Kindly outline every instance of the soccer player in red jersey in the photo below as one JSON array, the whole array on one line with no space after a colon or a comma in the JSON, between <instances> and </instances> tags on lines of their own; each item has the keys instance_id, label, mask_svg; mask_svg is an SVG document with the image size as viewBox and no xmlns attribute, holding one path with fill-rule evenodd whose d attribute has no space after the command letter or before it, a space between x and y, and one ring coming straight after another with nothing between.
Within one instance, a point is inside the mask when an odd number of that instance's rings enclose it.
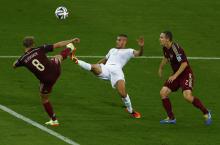
<instances>
[{"instance_id":1,"label":"soccer player in red jersey","mask_svg":"<svg viewBox=\"0 0 220 145\"><path fill-rule=\"evenodd\" d=\"M171 32L169 31L165 31L160 34L160 43L163 48L163 52L164 56L160 64L158 73L161 78L164 65L168 63L170 63L173 71L173 73L168 79L165 83L160 92L160 94L162 101L163 106L165 109L168 117L165 119L160 121L161 124L175 124L176 120L173 112L171 103L168 97L169 93L177 91L181 87L182 91L184 97L188 102L193 104L196 108L200 109L203 114L204 114L205 122L206 125L210 125L212 121L211 118L211 114L198 98L192 95L194 76L184 51L177 43L173 42L172 37L173 37Z\"/></svg>"},{"instance_id":2,"label":"soccer player in red jersey","mask_svg":"<svg viewBox=\"0 0 220 145\"><path fill-rule=\"evenodd\" d=\"M30 36L26 36L23 41L23 45L25 48L25 53L13 63L13 67L15 68L23 66L33 73L40 82L40 94L43 106L51 119L47 122L45 124L54 126L58 126L60 124L59 123L53 110L53 108L49 100L49 95L51 92L54 85L59 77L61 73L61 62L69 56L71 52L75 50L75 48L72 43L79 43L81 39L77 38L59 42L51 45L45 45L37 47L35 47L34 37ZM59 53L61 54L59 54L49 59L46 54L49 52L51 52L56 48L64 47L65 46L67 47Z\"/></svg>"}]
</instances>

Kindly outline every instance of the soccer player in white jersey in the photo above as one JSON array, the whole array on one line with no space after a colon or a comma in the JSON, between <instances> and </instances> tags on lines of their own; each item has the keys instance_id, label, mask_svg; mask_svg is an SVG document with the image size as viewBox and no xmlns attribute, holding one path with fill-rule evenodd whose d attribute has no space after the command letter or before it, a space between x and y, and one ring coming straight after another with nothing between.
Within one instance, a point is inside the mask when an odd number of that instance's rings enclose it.
<instances>
[{"instance_id":1,"label":"soccer player in white jersey","mask_svg":"<svg viewBox=\"0 0 220 145\"><path fill-rule=\"evenodd\" d=\"M127 40L127 35L123 34L121 34L117 36L116 45L116 47L109 50L108 54L96 64L90 64L76 58L75 56L75 52L76 51L72 52L72 60L82 68L88 71L90 71L98 77L105 80L110 80L111 84L113 88L116 88L124 103L126 107L127 112L134 118L141 118L141 114L138 112L133 110L130 98L126 91L124 74L122 69L124 66L131 58L141 56L143 55L144 43L144 38L140 37L137 41L140 48L139 50L135 50L131 48L126 48Z\"/></svg>"}]
</instances>

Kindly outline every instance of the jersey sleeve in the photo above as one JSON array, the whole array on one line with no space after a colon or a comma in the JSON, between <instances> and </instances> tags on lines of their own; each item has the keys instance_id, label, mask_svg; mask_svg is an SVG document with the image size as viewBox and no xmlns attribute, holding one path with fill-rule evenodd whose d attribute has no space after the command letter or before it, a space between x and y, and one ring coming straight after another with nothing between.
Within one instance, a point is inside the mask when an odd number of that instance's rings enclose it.
<instances>
[{"instance_id":1,"label":"jersey sleeve","mask_svg":"<svg viewBox=\"0 0 220 145\"><path fill-rule=\"evenodd\" d=\"M46 53L51 52L52 52L54 48L53 49L53 45L45 45L38 47Z\"/></svg>"},{"instance_id":2,"label":"jersey sleeve","mask_svg":"<svg viewBox=\"0 0 220 145\"><path fill-rule=\"evenodd\" d=\"M112 49L111 48L105 57L107 59L109 59Z\"/></svg>"},{"instance_id":3,"label":"jersey sleeve","mask_svg":"<svg viewBox=\"0 0 220 145\"><path fill-rule=\"evenodd\" d=\"M186 62L187 60L187 58L183 49L176 43L175 42L172 46L172 49L175 55L176 59L179 63Z\"/></svg>"},{"instance_id":4,"label":"jersey sleeve","mask_svg":"<svg viewBox=\"0 0 220 145\"><path fill-rule=\"evenodd\" d=\"M183 63L181 62L186 62L187 60L187 58L183 50L184 49L180 49L179 48L178 53L176 56L176 60L177 58L178 62Z\"/></svg>"},{"instance_id":5,"label":"jersey sleeve","mask_svg":"<svg viewBox=\"0 0 220 145\"><path fill-rule=\"evenodd\" d=\"M128 53L127 53L130 58L136 57L134 55L134 49L130 48L128 49Z\"/></svg>"},{"instance_id":6,"label":"jersey sleeve","mask_svg":"<svg viewBox=\"0 0 220 145\"><path fill-rule=\"evenodd\" d=\"M14 66L17 67L23 66L23 64L20 60L19 58L17 61L16 59Z\"/></svg>"}]
</instances>

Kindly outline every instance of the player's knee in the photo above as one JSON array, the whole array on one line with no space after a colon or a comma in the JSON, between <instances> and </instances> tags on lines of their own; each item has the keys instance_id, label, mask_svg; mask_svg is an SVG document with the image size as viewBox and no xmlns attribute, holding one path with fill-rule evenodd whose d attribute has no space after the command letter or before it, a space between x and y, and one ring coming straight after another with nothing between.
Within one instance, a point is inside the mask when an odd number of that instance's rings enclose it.
<instances>
[{"instance_id":1,"label":"player's knee","mask_svg":"<svg viewBox=\"0 0 220 145\"><path fill-rule=\"evenodd\" d=\"M96 65L95 64L91 64L91 71L94 72L96 71Z\"/></svg>"},{"instance_id":2,"label":"player's knee","mask_svg":"<svg viewBox=\"0 0 220 145\"><path fill-rule=\"evenodd\" d=\"M60 55L55 55L54 58L55 58L61 63L63 59L64 58Z\"/></svg>"},{"instance_id":3,"label":"player's knee","mask_svg":"<svg viewBox=\"0 0 220 145\"><path fill-rule=\"evenodd\" d=\"M167 87L162 87L161 91L160 92L161 99L164 99L168 97L168 96L171 92L171 90Z\"/></svg>"},{"instance_id":4,"label":"player's knee","mask_svg":"<svg viewBox=\"0 0 220 145\"><path fill-rule=\"evenodd\" d=\"M49 100L48 94L40 94L42 103L47 103Z\"/></svg>"},{"instance_id":5,"label":"player's knee","mask_svg":"<svg viewBox=\"0 0 220 145\"><path fill-rule=\"evenodd\" d=\"M91 64L91 71L96 75L102 74L101 73L101 69L99 65L97 64Z\"/></svg>"},{"instance_id":6,"label":"player's knee","mask_svg":"<svg viewBox=\"0 0 220 145\"><path fill-rule=\"evenodd\" d=\"M183 95L185 99L189 102L193 102L193 98L195 98L190 94L185 94Z\"/></svg>"},{"instance_id":7,"label":"player's knee","mask_svg":"<svg viewBox=\"0 0 220 145\"><path fill-rule=\"evenodd\" d=\"M165 90L162 89L160 92L161 99L162 99L166 98L168 94L167 94Z\"/></svg>"},{"instance_id":8,"label":"player's knee","mask_svg":"<svg viewBox=\"0 0 220 145\"><path fill-rule=\"evenodd\" d=\"M41 100L43 104L49 102L49 99L47 98L41 98Z\"/></svg>"}]
</instances>

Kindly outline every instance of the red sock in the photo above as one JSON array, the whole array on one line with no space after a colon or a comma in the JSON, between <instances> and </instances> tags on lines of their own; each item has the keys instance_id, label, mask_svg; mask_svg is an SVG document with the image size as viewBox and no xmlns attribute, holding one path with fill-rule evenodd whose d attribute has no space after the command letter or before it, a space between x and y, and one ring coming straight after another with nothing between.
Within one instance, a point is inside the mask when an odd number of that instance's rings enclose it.
<instances>
[{"instance_id":1,"label":"red sock","mask_svg":"<svg viewBox=\"0 0 220 145\"><path fill-rule=\"evenodd\" d=\"M171 119L175 119L174 115L172 111L172 106L170 101L169 98L164 98L166 99L162 99L162 102L163 106L165 109L169 118Z\"/></svg>"},{"instance_id":2,"label":"red sock","mask_svg":"<svg viewBox=\"0 0 220 145\"><path fill-rule=\"evenodd\" d=\"M66 48L60 52L60 55L62 55L63 59L66 59L69 54L70 54L71 50L70 48Z\"/></svg>"},{"instance_id":3,"label":"red sock","mask_svg":"<svg viewBox=\"0 0 220 145\"><path fill-rule=\"evenodd\" d=\"M54 112L53 113L53 108L49 101L45 103L43 103L43 107L44 106L46 112L47 112L49 116L52 120L56 120L56 116Z\"/></svg>"},{"instance_id":4,"label":"red sock","mask_svg":"<svg viewBox=\"0 0 220 145\"><path fill-rule=\"evenodd\" d=\"M207 114L208 112L208 111L204 106L200 100L196 97L194 97L194 99L192 103L196 108L200 109L203 113L203 114Z\"/></svg>"}]
</instances>

